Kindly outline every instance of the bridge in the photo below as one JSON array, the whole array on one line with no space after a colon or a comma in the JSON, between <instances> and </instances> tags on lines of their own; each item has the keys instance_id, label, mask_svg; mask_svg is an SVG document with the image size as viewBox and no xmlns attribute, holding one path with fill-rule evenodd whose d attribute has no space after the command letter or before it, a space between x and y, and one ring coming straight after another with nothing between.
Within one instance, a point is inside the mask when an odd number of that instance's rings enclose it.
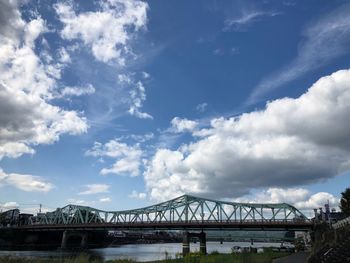
<instances>
[{"instance_id":1,"label":"bridge","mask_svg":"<svg viewBox=\"0 0 350 263\"><path fill-rule=\"evenodd\" d=\"M271 204L255 203L244 203L221 201L197 197L189 195L184 195L174 199L147 207L137 209L120 211L104 211L86 206L72 205L68 205L62 208L57 208L54 212L39 213L35 216L31 216L26 223L18 226L12 226L18 229L36 231L44 231L59 230L63 231L62 243L62 247L65 247L67 237L70 231L75 233L80 230L83 233L90 230L180 230L184 231L183 248L184 255L189 252L189 241L191 237L198 237L201 245L201 251L205 253L206 249L205 245L206 241L205 230L278 230L285 230L308 231L312 226L312 222L296 208L286 203ZM82 247L86 242L86 235L82 234L82 239ZM195 234L188 231L197 231Z\"/></svg>"}]
</instances>

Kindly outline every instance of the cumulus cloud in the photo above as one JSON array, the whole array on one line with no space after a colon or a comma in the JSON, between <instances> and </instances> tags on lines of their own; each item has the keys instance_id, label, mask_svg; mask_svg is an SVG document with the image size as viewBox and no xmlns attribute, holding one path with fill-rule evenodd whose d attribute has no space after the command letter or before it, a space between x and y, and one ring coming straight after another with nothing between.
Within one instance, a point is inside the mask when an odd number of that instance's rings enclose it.
<instances>
[{"instance_id":1,"label":"cumulus cloud","mask_svg":"<svg viewBox=\"0 0 350 263\"><path fill-rule=\"evenodd\" d=\"M19 208L19 204L17 202L11 201L9 202L8 202L0 204L0 206L1 208L6 210Z\"/></svg>"},{"instance_id":2,"label":"cumulus cloud","mask_svg":"<svg viewBox=\"0 0 350 263\"><path fill-rule=\"evenodd\" d=\"M279 71L273 73L262 80L255 89L247 102L249 104L254 103L262 98L266 93L279 87L295 79L304 74L320 67L324 65L333 59L339 56L349 52L348 47L350 43L350 4L347 3L326 15L314 23L306 26L302 34L302 39L299 44L297 57L289 64L284 67Z\"/></svg>"},{"instance_id":3,"label":"cumulus cloud","mask_svg":"<svg viewBox=\"0 0 350 263\"><path fill-rule=\"evenodd\" d=\"M189 120L185 118L174 117L171 121L171 130L176 133L191 132L195 130L198 124L196 121Z\"/></svg>"},{"instance_id":4,"label":"cumulus cloud","mask_svg":"<svg viewBox=\"0 0 350 263\"><path fill-rule=\"evenodd\" d=\"M332 194L325 192L320 192L310 196L308 199L299 201L300 202L295 203L295 206L301 209L308 210L317 208L324 207L324 205L329 203L330 207L337 208L338 208L339 204L339 199L332 195Z\"/></svg>"},{"instance_id":5,"label":"cumulus cloud","mask_svg":"<svg viewBox=\"0 0 350 263\"><path fill-rule=\"evenodd\" d=\"M10 1L10 4L0 4L11 8L13 17L0 27L0 73L1 77L0 86L0 159L6 156L14 158L26 153L34 154L33 145L53 143L58 140L61 134L78 134L86 132L87 128L86 120L79 112L66 110L52 104L51 101L55 95L57 86L56 81L60 76L60 65L50 63L50 59L46 62L42 61L36 53L36 49L35 40L47 30L44 20L40 17L36 17L28 22L23 20L18 9L15 1ZM13 34L8 33L9 29Z\"/></svg>"},{"instance_id":6,"label":"cumulus cloud","mask_svg":"<svg viewBox=\"0 0 350 263\"><path fill-rule=\"evenodd\" d=\"M105 144L102 144L96 141L92 148L86 152L87 155L97 157L106 157L116 159L115 163L110 167L108 168L104 168L99 172L103 175L110 174L129 175L133 177L140 175L140 167L141 163L142 151L138 144L129 146L125 143L121 142L117 139L111 140Z\"/></svg>"},{"instance_id":7,"label":"cumulus cloud","mask_svg":"<svg viewBox=\"0 0 350 263\"><path fill-rule=\"evenodd\" d=\"M94 2L94 11L79 11L76 7L74 1L61 1L53 6L63 26L59 32L61 37L76 46L79 45L91 52L95 59L105 63L104 67L122 74L118 75L118 87L113 87L108 83L99 86L94 100L89 106L91 119L91 123L99 125L109 123L111 119L114 119L121 114L121 108L128 114L141 119L150 119L154 118L148 113L141 110L146 99L146 93L144 83L150 76L145 71L139 74L142 81L132 78L133 73L129 73L127 66L137 59L138 55L133 52L133 42L142 30L146 28L148 4L143 1L103 0ZM92 89L86 89L82 90L75 87L67 87L68 96L83 95L94 93ZM58 55L60 63L71 63L70 55L73 50L61 48ZM120 76L124 75L129 80L127 81ZM124 109L125 105L128 109Z\"/></svg>"},{"instance_id":8,"label":"cumulus cloud","mask_svg":"<svg viewBox=\"0 0 350 263\"><path fill-rule=\"evenodd\" d=\"M60 62L65 64L67 63L71 63L71 59L69 54L67 50L63 47L61 47L58 52L59 56L59 60Z\"/></svg>"},{"instance_id":9,"label":"cumulus cloud","mask_svg":"<svg viewBox=\"0 0 350 263\"><path fill-rule=\"evenodd\" d=\"M10 173L6 173L0 169L0 186L7 185L7 186L11 186L24 191L31 192L47 192L51 190L54 186L50 183L46 181L42 178L38 176L36 176L25 174Z\"/></svg>"},{"instance_id":10,"label":"cumulus cloud","mask_svg":"<svg viewBox=\"0 0 350 263\"><path fill-rule=\"evenodd\" d=\"M84 185L85 190L81 192L78 193L78 195L89 195L94 194L105 193L109 192L109 190L110 186L106 184L86 184L88 185Z\"/></svg>"},{"instance_id":11,"label":"cumulus cloud","mask_svg":"<svg viewBox=\"0 0 350 263\"><path fill-rule=\"evenodd\" d=\"M21 19L21 15L18 9L17 8L17 2L18 1L15 0L11 1L1 1L0 4L0 34L1 34L16 41L19 41L20 36L19 31L20 30L25 26L25 22Z\"/></svg>"},{"instance_id":12,"label":"cumulus cloud","mask_svg":"<svg viewBox=\"0 0 350 263\"><path fill-rule=\"evenodd\" d=\"M129 198L142 200L146 198L147 196L147 194L143 192L138 192L135 190L133 190L131 194L130 193Z\"/></svg>"},{"instance_id":13,"label":"cumulus cloud","mask_svg":"<svg viewBox=\"0 0 350 263\"><path fill-rule=\"evenodd\" d=\"M310 191L304 188L267 188L269 189L255 193L253 196L237 198L233 201L241 202L264 203L288 203L293 205L297 208L301 210L311 211L313 209L321 207L324 207L324 205L329 203L330 207L335 208L339 206L339 199L333 195L329 193L325 192L320 192L312 194Z\"/></svg>"},{"instance_id":14,"label":"cumulus cloud","mask_svg":"<svg viewBox=\"0 0 350 263\"><path fill-rule=\"evenodd\" d=\"M74 9L71 2L61 2L55 5L55 9L60 19L64 26L61 32L61 36L65 39L71 40L76 39L81 39L85 45L89 48L96 59L105 62L114 60L121 65L125 65L125 59L133 55L130 45L133 34L146 26L147 18L147 3L140 1L105 0L101 1L99 10L95 12L82 12L77 14Z\"/></svg>"},{"instance_id":15,"label":"cumulus cloud","mask_svg":"<svg viewBox=\"0 0 350 263\"><path fill-rule=\"evenodd\" d=\"M251 189L262 187L278 187L293 186L318 182L348 171L350 167L349 157L350 145L350 123L349 119L350 105L350 70L341 70L318 80L306 93L296 99L288 98L280 99L267 103L265 110L246 113L236 117L212 119L210 127L197 134L201 136L197 141L181 147L177 150L159 149L150 161L144 174L146 185L150 193L151 198L159 200L169 199L181 194L189 193L222 198L237 197L248 194Z\"/></svg>"}]
</instances>

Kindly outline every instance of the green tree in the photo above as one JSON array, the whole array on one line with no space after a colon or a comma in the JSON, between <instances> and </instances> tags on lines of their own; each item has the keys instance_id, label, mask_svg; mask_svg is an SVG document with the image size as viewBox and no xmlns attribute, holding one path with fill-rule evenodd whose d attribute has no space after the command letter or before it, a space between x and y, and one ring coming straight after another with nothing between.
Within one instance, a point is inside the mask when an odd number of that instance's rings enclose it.
<instances>
[{"instance_id":1,"label":"green tree","mask_svg":"<svg viewBox=\"0 0 350 263\"><path fill-rule=\"evenodd\" d=\"M340 202L340 208L342 212L348 216L350 216L350 188L346 188L346 190L340 194L342 195Z\"/></svg>"}]
</instances>

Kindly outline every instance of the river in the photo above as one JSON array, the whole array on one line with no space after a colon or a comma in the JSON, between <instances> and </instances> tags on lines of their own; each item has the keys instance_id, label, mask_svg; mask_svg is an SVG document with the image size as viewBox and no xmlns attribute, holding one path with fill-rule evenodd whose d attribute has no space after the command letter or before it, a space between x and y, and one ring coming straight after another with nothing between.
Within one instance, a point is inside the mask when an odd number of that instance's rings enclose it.
<instances>
[{"instance_id":1,"label":"river","mask_svg":"<svg viewBox=\"0 0 350 263\"><path fill-rule=\"evenodd\" d=\"M131 259L144 262L146 261L159 260L165 259L166 255L171 258L175 258L177 254L182 252L182 243L162 243L160 244L135 244L123 245L116 247L112 247L88 250L87 253L91 254L100 259L106 260L123 259ZM54 250L56 251L0 251L0 256L11 256L31 258L40 258L44 259L69 257L75 254L72 252ZM220 253L231 253L231 248L235 246L246 247L250 246L259 248L264 247L280 247L280 243L260 243L256 242L252 245L248 242L225 242L221 245L220 242L207 242L207 252L210 253L217 250ZM191 251L199 251L199 243L190 243Z\"/></svg>"}]
</instances>

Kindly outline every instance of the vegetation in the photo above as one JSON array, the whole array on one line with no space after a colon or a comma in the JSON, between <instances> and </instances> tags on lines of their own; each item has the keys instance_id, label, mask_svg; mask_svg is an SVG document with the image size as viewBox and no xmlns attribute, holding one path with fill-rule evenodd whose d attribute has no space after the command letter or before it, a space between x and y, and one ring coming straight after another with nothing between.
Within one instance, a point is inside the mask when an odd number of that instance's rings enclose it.
<instances>
[{"instance_id":1,"label":"vegetation","mask_svg":"<svg viewBox=\"0 0 350 263\"><path fill-rule=\"evenodd\" d=\"M260 263L271 263L273 259L289 255L285 252L273 252L271 249L263 253L240 253L224 254L220 254L216 251L208 255L202 255L199 253L191 253L183 258L176 257L175 259L171 259L168 254L165 260L151 262L154 263L233 263L251 263L255 262ZM0 263L87 263L85 262L94 263L99 263L103 260L90 255L83 254L74 258L60 259L27 259L11 257L0 257ZM117 260L105 261L108 263L132 263L137 262L130 259L125 259L123 260Z\"/></svg>"},{"instance_id":2,"label":"vegetation","mask_svg":"<svg viewBox=\"0 0 350 263\"><path fill-rule=\"evenodd\" d=\"M342 196L340 202L340 208L343 213L348 216L350 216L350 188L346 188L344 192L341 193Z\"/></svg>"},{"instance_id":3,"label":"vegetation","mask_svg":"<svg viewBox=\"0 0 350 263\"><path fill-rule=\"evenodd\" d=\"M299 238L295 239L294 243L295 251L304 251L305 249L305 245L304 241L302 237L297 237Z\"/></svg>"},{"instance_id":4,"label":"vegetation","mask_svg":"<svg viewBox=\"0 0 350 263\"><path fill-rule=\"evenodd\" d=\"M175 263L256 263L271 263L273 259L286 256L290 253L282 252L274 252L271 250L263 253L240 253L224 254L220 254L216 251L208 255L202 255L199 253L192 253L188 255L184 258L162 261L156 263L164 262ZM157 262L152 262L155 263Z\"/></svg>"},{"instance_id":5,"label":"vegetation","mask_svg":"<svg viewBox=\"0 0 350 263\"><path fill-rule=\"evenodd\" d=\"M350 226L345 226L341 228L335 230L331 228L326 224L320 224L315 227L314 232L312 237L313 241L312 251L311 252L308 261L310 263L317 263L321 262L324 254L331 248L335 248L349 240L350 232Z\"/></svg>"}]
</instances>

